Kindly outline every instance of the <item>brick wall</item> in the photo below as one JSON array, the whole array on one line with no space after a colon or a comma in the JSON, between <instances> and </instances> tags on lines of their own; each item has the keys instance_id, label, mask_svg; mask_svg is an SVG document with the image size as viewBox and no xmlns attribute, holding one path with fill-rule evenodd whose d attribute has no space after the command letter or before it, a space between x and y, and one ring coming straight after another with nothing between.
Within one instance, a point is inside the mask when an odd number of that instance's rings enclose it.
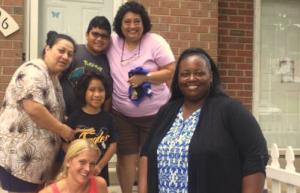
<instances>
[{"instance_id":1,"label":"brick wall","mask_svg":"<svg viewBox=\"0 0 300 193\"><path fill-rule=\"evenodd\" d=\"M217 0L139 0L147 9L150 15L153 27L151 31L161 34L169 42L176 57L185 49L189 47L201 47L205 49L215 58L217 58L218 36L218 4Z\"/></svg>"},{"instance_id":2,"label":"brick wall","mask_svg":"<svg viewBox=\"0 0 300 193\"><path fill-rule=\"evenodd\" d=\"M24 14L24 0L0 0L0 7L13 17L20 27L20 30L11 35L5 38L1 32L0 35L0 100L2 100L5 90L10 79L12 75L16 69L22 62L22 58L24 27L23 29L24 20L23 22Z\"/></svg>"},{"instance_id":3,"label":"brick wall","mask_svg":"<svg viewBox=\"0 0 300 193\"><path fill-rule=\"evenodd\" d=\"M219 0L219 36L218 63L222 79L226 92L233 97L239 100L250 110L252 105L252 95L253 87L252 89L253 69L253 23L254 7L253 0Z\"/></svg>"}]
</instances>

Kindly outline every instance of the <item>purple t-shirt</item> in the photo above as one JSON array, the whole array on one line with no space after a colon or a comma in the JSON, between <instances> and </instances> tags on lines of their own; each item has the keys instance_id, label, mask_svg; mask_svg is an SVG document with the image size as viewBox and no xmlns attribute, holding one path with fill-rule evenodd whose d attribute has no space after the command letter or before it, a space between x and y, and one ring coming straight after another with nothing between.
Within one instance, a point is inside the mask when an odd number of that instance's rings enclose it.
<instances>
[{"instance_id":1,"label":"purple t-shirt","mask_svg":"<svg viewBox=\"0 0 300 193\"><path fill-rule=\"evenodd\" d=\"M144 97L142 102L137 106L129 99L128 91L129 87L128 78L128 72L137 67L141 67L150 72L159 70L160 68L176 61L169 45L163 37L153 33L146 33L142 38L140 45L135 49L131 51L127 50L124 45L124 40L115 33L113 33L111 37L111 45L107 53L107 56L109 60L113 82L113 92L112 97L113 109L129 117L140 117L154 115L158 111L161 106L167 102L170 96L170 91L165 83L159 84L151 84L152 93L152 97Z\"/></svg>"}]
</instances>

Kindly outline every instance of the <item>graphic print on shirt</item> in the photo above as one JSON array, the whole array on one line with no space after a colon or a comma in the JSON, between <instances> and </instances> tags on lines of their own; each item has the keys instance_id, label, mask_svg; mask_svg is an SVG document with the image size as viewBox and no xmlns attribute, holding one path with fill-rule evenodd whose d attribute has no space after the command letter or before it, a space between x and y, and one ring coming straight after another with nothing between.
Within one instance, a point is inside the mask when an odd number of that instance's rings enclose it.
<instances>
[{"instance_id":1,"label":"graphic print on shirt","mask_svg":"<svg viewBox=\"0 0 300 193\"><path fill-rule=\"evenodd\" d=\"M103 69L104 68L100 66L102 65L96 64L87 60L83 60L83 66L79 66L72 70L69 75L68 78L70 82L71 82L73 86L75 86L80 78L81 77L86 73L86 72L91 71L99 73L102 73Z\"/></svg>"},{"instance_id":2,"label":"graphic print on shirt","mask_svg":"<svg viewBox=\"0 0 300 193\"><path fill-rule=\"evenodd\" d=\"M81 125L76 127L80 129L79 131L76 135L75 137L79 139L89 139L100 148L103 153L107 147L106 148L106 143L110 136L108 131L110 130L106 127L97 128L84 126L85 125Z\"/></svg>"}]
</instances>

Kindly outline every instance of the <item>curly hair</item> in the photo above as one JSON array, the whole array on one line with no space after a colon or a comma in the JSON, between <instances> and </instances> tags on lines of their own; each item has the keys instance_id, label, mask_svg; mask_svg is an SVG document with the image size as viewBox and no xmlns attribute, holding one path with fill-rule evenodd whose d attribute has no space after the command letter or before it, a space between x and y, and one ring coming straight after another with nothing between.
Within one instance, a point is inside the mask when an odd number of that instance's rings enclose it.
<instances>
[{"instance_id":1,"label":"curly hair","mask_svg":"<svg viewBox=\"0 0 300 193\"><path fill-rule=\"evenodd\" d=\"M170 100L171 101L184 98L184 97L180 89L178 84L179 68L181 62L191 56L198 56L205 60L212 74L212 78L213 78L208 97L216 95L226 95L223 91L221 86L221 82L218 69L217 66L213 60L208 53L204 50L200 48L188 48L182 52L177 62L171 86L171 90L172 94Z\"/></svg>"},{"instance_id":2,"label":"curly hair","mask_svg":"<svg viewBox=\"0 0 300 193\"><path fill-rule=\"evenodd\" d=\"M141 4L134 1L131 1L127 2L120 7L114 19L113 26L114 31L117 33L119 37L124 38L125 38L123 33L121 29L123 17L128 12L132 12L141 16L143 27L144 28L143 35L151 30L152 25L151 24L150 18L144 6Z\"/></svg>"}]
</instances>

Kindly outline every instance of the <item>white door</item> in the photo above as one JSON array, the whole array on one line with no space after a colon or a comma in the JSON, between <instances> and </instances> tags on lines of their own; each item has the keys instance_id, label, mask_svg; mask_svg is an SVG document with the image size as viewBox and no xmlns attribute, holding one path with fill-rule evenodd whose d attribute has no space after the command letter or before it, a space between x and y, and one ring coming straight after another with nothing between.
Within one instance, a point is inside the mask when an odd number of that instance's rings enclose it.
<instances>
[{"instance_id":1,"label":"white door","mask_svg":"<svg viewBox=\"0 0 300 193\"><path fill-rule=\"evenodd\" d=\"M58 32L67 34L73 37L77 43L85 43L85 33L90 19L97 15L102 15L107 17L112 24L112 22L115 14L121 4L127 0L44 0L40 1L36 0L26 0L26 11L25 18L26 16L25 49L24 47L26 59L27 60L38 57L40 54L45 44L46 35L49 30L54 30Z\"/></svg>"}]
</instances>

